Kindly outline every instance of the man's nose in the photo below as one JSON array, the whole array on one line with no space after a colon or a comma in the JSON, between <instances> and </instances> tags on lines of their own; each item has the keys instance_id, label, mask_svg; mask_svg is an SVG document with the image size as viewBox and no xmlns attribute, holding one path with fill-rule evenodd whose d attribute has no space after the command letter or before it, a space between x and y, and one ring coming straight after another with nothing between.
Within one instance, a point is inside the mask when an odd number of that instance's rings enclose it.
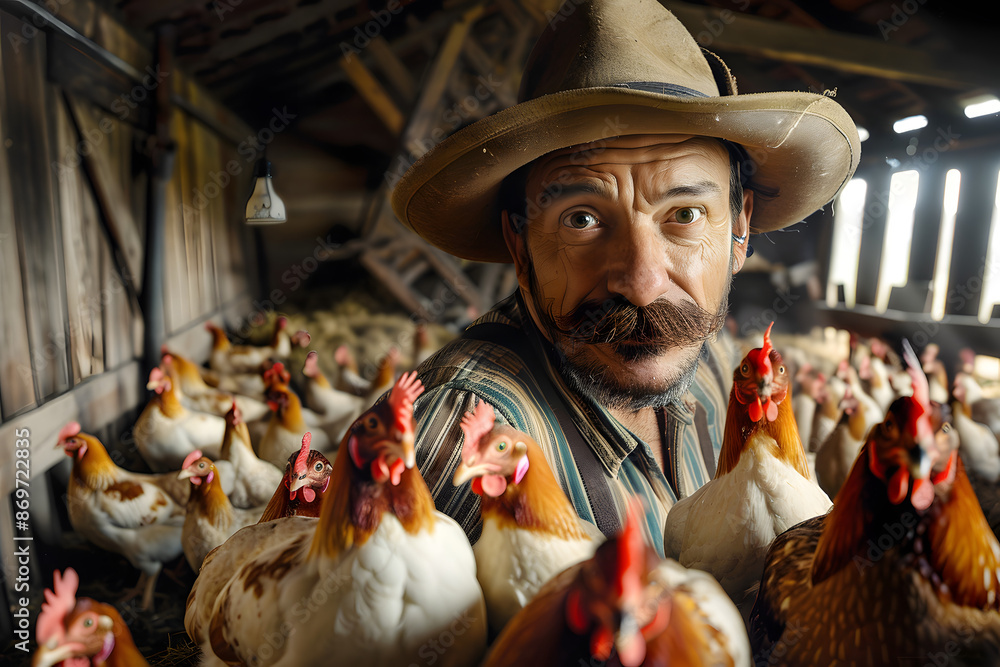
<instances>
[{"instance_id":1,"label":"man's nose","mask_svg":"<svg viewBox=\"0 0 1000 667\"><path fill-rule=\"evenodd\" d=\"M631 222L618 228L616 236L608 248L609 269L608 278L608 288L610 292L619 294L636 306L645 307L667 292L672 281L668 272L668 261L663 239L656 224L644 223Z\"/></svg>"}]
</instances>

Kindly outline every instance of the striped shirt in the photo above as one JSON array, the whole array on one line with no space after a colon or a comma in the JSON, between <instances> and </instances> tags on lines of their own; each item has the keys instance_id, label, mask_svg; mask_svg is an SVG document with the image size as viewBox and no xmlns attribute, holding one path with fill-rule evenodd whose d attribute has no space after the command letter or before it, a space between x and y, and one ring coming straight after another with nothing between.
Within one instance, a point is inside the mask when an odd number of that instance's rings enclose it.
<instances>
[{"instance_id":1,"label":"striped shirt","mask_svg":"<svg viewBox=\"0 0 1000 667\"><path fill-rule=\"evenodd\" d=\"M426 389L415 404L417 463L439 509L456 520L475 543L481 530L479 499L467 483L457 488L451 481L461 458L462 433L459 426L463 413L473 410L479 400L489 401L498 420L530 435L540 446L561 485L581 518L594 523L607 536L620 531L630 497L640 496L645 508L645 531L648 542L663 556L663 531L668 510L677 499L688 496L714 476L722 440L727 404L736 362L733 341L725 332L703 346L695 380L683 400L658 412L665 460L662 470L648 445L628 430L602 406L568 388L553 362L554 351L527 315L519 294L512 295L471 325L462 338L452 341L420 366L418 374Z\"/></svg>"}]
</instances>

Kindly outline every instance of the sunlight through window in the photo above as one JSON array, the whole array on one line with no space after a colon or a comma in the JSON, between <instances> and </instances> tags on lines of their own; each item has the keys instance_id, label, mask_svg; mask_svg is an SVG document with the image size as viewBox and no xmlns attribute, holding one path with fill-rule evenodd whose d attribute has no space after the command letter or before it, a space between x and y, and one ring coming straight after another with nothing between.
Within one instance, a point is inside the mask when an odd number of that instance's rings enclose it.
<instances>
[{"instance_id":1,"label":"sunlight through window","mask_svg":"<svg viewBox=\"0 0 1000 667\"><path fill-rule=\"evenodd\" d=\"M931 312L933 320L941 320L945 313L948 286L957 210L960 190L961 174L958 169L950 169L946 175L944 197L933 279L931 288L932 292L932 305Z\"/></svg>"},{"instance_id":2,"label":"sunlight through window","mask_svg":"<svg viewBox=\"0 0 1000 667\"><path fill-rule=\"evenodd\" d=\"M919 180L919 174L915 169L893 174L890 181L888 213L882 250L875 306L878 312L883 313L887 310L892 288L906 286L915 209Z\"/></svg>"},{"instance_id":3,"label":"sunlight through window","mask_svg":"<svg viewBox=\"0 0 1000 667\"><path fill-rule=\"evenodd\" d=\"M845 304L849 307L854 307L856 300L858 267L861 243L863 215L867 185L863 179L852 179L843 190L835 207L835 217L830 266L827 284L827 305L834 308L838 301L838 286L844 286Z\"/></svg>"},{"instance_id":4,"label":"sunlight through window","mask_svg":"<svg viewBox=\"0 0 1000 667\"><path fill-rule=\"evenodd\" d=\"M1000 303L1000 220L1000 183L1000 174L998 174L998 185L992 214L990 235L983 276L983 290L978 317L979 321L983 324L989 323L994 304Z\"/></svg>"}]
</instances>

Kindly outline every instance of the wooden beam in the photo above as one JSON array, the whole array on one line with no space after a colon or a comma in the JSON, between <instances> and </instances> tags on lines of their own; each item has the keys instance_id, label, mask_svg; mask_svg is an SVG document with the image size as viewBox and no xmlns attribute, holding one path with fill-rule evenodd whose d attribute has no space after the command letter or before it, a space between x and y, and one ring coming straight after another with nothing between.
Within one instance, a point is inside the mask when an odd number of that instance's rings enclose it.
<instances>
[{"instance_id":1,"label":"wooden beam","mask_svg":"<svg viewBox=\"0 0 1000 667\"><path fill-rule=\"evenodd\" d=\"M130 280L125 284L134 286L135 290L140 291L143 274L143 247L138 234L138 228L129 205L129 200L115 176L105 154L99 150L92 150L81 153L81 157L93 186L95 195L113 241L120 252L128 270ZM101 131L89 111L82 103L67 95L65 95L68 107L79 137L101 136Z\"/></svg>"},{"instance_id":2,"label":"wooden beam","mask_svg":"<svg viewBox=\"0 0 1000 667\"><path fill-rule=\"evenodd\" d=\"M404 117L402 113L379 82L371 73L358 57L350 56L341 58L340 64L357 90L368 103L394 136L399 136L404 126Z\"/></svg>"},{"instance_id":3,"label":"wooden beam","mask_svg":"<svg viewBox=\"0 0 1000 667\"><path fill-rule=\"evenodd\" d=\"M404 138L404 144L414 157L422 155L426 147L416 140L424 137L436 118L442 97L472 24L482 16L484 8L480 5L465 11L462 16L450 29L436 56L432 67L425 80L423 93L411 116Z\"/></svg>"},{"instance_id":4,"label":"wooden beam","mask_svg":"<svg viewBox=\"0 0 1000 667\"><path fill-rule=\"evenodd\" d=\"M663 0L664 4L705 47L723 54L728 51L769 58L774 60L825 67L848 73L913 82L952 89L984 86L993 88L1000 87L1000 75L992 63L953 52L932 52L894 45L872 38L799 27L780 22L742 14L729 10L719 10L672 0Z\"/></svg>"},{"instance_id":5,"label":"wooden beam","mask_svg":"<svg viewBox=\"0 0 1000 667\"><path fill-rule=\"evenodd\" d=\"M380 35L372 39L368 49L375 61L394 87L407 103L411 102L417 95L418 89L415 80L403 62L398 58L385 39Z\"/></svg>"},{"instance_id":6,"label":"wooden beam","mask_svg":"<svg viewBox=\"0 0 1000 667\"><path fill-rule=\"evenodd\" d=\"M222 40L200 58L207 61L226 61L246 52L263 46L281 36L298 32L310 25L319 21L329 20L337 13L355 4L353 0L322 0L316 4L300 7L286 16L276 20L263 23L245 35Z\"/></svg>"}]
</instances>

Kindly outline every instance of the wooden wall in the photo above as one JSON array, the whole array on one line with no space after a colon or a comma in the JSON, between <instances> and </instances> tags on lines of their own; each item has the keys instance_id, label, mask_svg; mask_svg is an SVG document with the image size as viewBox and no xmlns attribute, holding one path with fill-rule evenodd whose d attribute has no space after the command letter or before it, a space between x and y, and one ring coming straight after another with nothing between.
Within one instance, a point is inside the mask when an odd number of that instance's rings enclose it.
<instances>
[{"instance_id":1,"label":"wooden wall","mask_svg":"<svg viewBox=\"0 0 1000 667\"><path fill-rule=\"evenodd\" d=\"M111 425L125 426L146 397L142 387L149 369L142 367L143 316L140 307L147 187L145 106L154 95L117 75L100 72L97 61L69 49L56 36L27 29L23 20L0 10L0 35L33 35L26 40L0 39L0 341L0 493L9 494L13 484L13 428L33 424L32 478L61 459L53 447L58 429L74 418L94 433ZM189 338L195 346L192 357L207 356L209 337L199 327L206 320L242 312L249 302L253 268L243 261L253 243L242 220L242 203L248 191L252 164L237 153L236 137L244 128L180 71L162 81L184 105L173 110L171 133L177 147L166 210L165 273L165 324L168 343ZM122 32L113 35L120 57L129 59L136 71L145 73L149 56ZM91 15L85 25L104 31L89 37L107 42L114 30ZM239 160L241 175L222 178L232 160ZM226 120L227 136L210 126L213 118Z\"/></svg>"}]
</instances>

